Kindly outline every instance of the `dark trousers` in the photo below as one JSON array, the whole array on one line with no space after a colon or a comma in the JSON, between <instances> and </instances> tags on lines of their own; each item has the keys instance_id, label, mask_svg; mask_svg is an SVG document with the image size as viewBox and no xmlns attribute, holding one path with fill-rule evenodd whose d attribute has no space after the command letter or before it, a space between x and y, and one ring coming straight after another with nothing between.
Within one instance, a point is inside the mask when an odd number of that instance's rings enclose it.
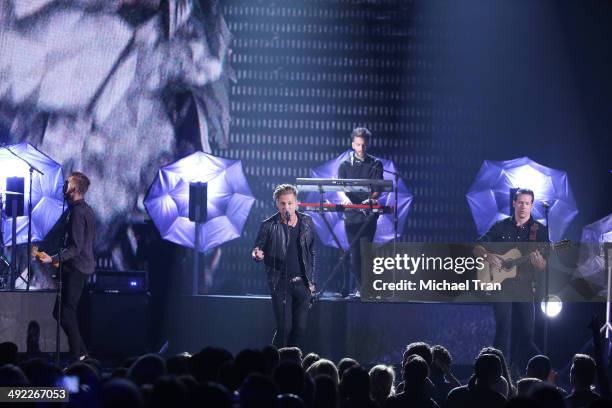
<instances>
[{"instance_id":1,"label":"dark trousers","mask_svg":"<svg viewBox=\"0 0 612 408\"><path fill-rule=\"evenodd\" d=\"M362 242L369 243L373 241L376 230L378 215L372 214L366 215L360 212L347 214L345 218L345 228L349 244L356 241L350 248L350 272L354 278L358 286L361 281L361 246ZM345 296L350 290L350 275L346 274L344 288ZM360 229L365 223L365 226L359 234Z\"/></svg>"},{"instance_id":2,"label":"dark trousers","mask_svg":"<svg viewBox=\"0 0 612 408\"><path fill-rule=\"evenodd\" d=\"M494 346L502 351L508 360L513 371L524 374L528 360L533 355L539 353L534 344L535 322L535 314L533 302L505 302L503 303L493 303L493 309L495 318L496 326L494 342Z\"/></svg>"},{"instance_id":3,"label":"dark trousers","mask_svg":"<svg viewBox=\"0 0 612 408\"><path fill-rule=\"evenodd\" d=\"M81 337L78 324L77 309L82 292L88 277L88 276L77 271L66 268L62 274L63 283L62 288L61 326L65 333L68 339L70 355L74 359L78 359L78 357L87 354L87 349ZM53 312L53 317L57 320L59 307L57 299L56 300Z\"/></svg>"},{"instance_id":4,"label":"dark trousers","mask_svg":"<svg viewBox=\"0 0 612 408\"><path fill-rule=\"evenodd\" d=\"M311 295L309 290L302 280L295 282L287 282L281 279L276 287L271 292L272 304L276 320L276 331L273 338L273 344L279 348L284 347L301 346L306 331L307 319ZM287 289L285 298L285 288Z\"/></svg>"}]
</instances>

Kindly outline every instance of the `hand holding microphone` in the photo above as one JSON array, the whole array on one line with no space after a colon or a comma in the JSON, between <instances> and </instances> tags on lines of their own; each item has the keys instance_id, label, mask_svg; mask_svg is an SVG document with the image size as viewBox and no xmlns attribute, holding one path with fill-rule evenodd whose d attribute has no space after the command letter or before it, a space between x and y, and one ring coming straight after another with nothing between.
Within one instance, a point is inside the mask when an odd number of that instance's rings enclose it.
<instances>
[{"instance_id":1,"label":"hand holding microphone","mask_svg":"<svg viewBox=\"0 0 612 408\"><path fill-rule=\"evenodd\" d=\"M253 250L252 254L252 258L256 261L262 261L264 258L264 253L260 248L256 247Z\"/></svg>"}]
</instances>

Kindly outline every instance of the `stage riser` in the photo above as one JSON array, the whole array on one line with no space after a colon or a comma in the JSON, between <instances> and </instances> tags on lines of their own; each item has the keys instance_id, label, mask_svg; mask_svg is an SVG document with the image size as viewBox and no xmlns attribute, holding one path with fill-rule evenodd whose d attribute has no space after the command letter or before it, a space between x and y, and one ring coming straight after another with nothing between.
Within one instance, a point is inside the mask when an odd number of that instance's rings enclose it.
<instances>
[{"instance_id":1,"label":"stage riser","mask_svg":"<svg viewBox=\"0 0 612 408\"><path fill-rule=\"evenodd\" d=\"M149 318L155 326L163 323L162 340L170 340L170 352L190 351L195 352L208 345L224 347L234 353L246 348L259 348L271 342L274 326L270 298L252 297L207 296L169 298L164 313L153 316L148 294L84 294L84 301L80 311L83 319L82 331L87 344L94 355L115 357L139 354L159 348L162 342L154 341L150 334ZM494 323L490 305L390 303L382 304L338 301L320 301L313 306L310 313L304 351L314 351L325 357L337 360L345 356L352 356L366 364L399 362L406 343L420 340L448 347L456 364L471 365L480 348L491 344L494 331ZM11 341L17 344L20 352L25 352L28 321L37 321L41 327L40 346L43 352L55 352L55 322L51 314L55 298L55 293L37 292L0 292L0 341ZM590 334L586 326L592 314L604 315L604 304L565 304L561 316L550 321L549 354L556 368L561 369L589 339ZM61 350L67 352L67 339L61 330Z\"/></svg>"},{"instance_id":2,"label":"stage riser","mask_svg":"<svg viewBox=\"0 0 612 408\"><path fill-rule=\"evenodd\" d=\"M309 315L308 331L304 351L312 351L336 361L345 356L351 356L364 363L398 363L406 344L415 341L426 341L432 344L443 344L449 348L458 364L470 364L482 346L491 345L494 326L491 308L486 305L383 303L385 304L336 301L320 301L313 306ZM235 353L246 348L259 348L271 342L274 329L274 319L270 300L266 298L200 296L194 297L186 296L175 300L168 316L165 332L173 352L187 351L194 352L205 346L221 346Z\"/></svg>"}]
</instances>

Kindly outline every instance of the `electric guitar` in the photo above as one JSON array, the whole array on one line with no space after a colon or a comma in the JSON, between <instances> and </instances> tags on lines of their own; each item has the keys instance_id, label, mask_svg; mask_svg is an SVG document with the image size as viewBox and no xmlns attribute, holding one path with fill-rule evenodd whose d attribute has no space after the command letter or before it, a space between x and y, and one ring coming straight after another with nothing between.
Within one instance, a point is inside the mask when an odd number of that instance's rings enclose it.
<instances>
[{"instance_id":1,"label":"electric guitar","mask_svg":"<svg viewBox=\"0 0 612 408\"><path fill-rule=\"evenodd\" d=\"M496 254L501 260L501 267L495 267L485 260L483 268L477 269L477 279L484 283L501 283L507 279L512 279L517 277L517 267L522 264L528 262L531 254L537 250L541 250L546 248L554 250L567 247L570 245L570 241L566 239L555 243L542 243L535 249L523 256L518 248L514 248L503 254Z\"/></svg>"},{"instance_id":2,"label":"electric guitar","mask_svg":"<svg viewBox=\"0 0 612 408\"><path fill-rule=\"evenodd\" d=\"M35 258L40 261L42 260L43 255L42 255L44 252L37 250L39 249L38 246L32 246L31 251L31 256ZM58 268L59 268L59 261L53 261L51 264L53 267Z\"/></svg>"}]
</instances>

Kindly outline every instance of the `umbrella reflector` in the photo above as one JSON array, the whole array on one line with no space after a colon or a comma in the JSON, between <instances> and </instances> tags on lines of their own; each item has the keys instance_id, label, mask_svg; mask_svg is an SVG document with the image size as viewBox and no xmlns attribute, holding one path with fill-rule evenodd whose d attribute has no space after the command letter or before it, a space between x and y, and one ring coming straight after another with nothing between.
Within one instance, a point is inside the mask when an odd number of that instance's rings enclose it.
<instances>
[{"instance_id":1,"label":"umbrella reflector","mask_svg":"<svg viewBox=\"0 0 612 408\"><path fill-rule=\"evenodd\" d=\"M32 241L42 241L47 234L58 220L62 213L63 196L62 191L64 177L60 164L56 162L30 144L25 142L14 145L8 146L11 151L23 158L42 171L43 176L36 172L32 173ZM25 188L23 200L27 206L29 195L30 176L28 167L25 162L14 155L9 150L0 148L0 190L3 190L5 179L12 176L24 177L24 184ZM24 215L16 217L17 244L27 243L27 207ZM11 230L14 219L6 218L3 223L3 241L5 246L11 245ZM11 214L6 214L8 218Z\"/></svg>"},{"instance_id":2,"label":"umbrella reflector","mask_svg":"<svg viewBox=\"0 0 612 408\"><path fill-rule=\"evenodd\" d=\"M160 169L144 200L146 210L164 239L189 248L195 248L195 222L189 221L189 184L194 182L207 183L207 220L200 229L198 250L203 252L240 236L254 200L244 174L241 162L237 160L222 159L202 152L197 152Z\"/></svg>"}]
</instances>

